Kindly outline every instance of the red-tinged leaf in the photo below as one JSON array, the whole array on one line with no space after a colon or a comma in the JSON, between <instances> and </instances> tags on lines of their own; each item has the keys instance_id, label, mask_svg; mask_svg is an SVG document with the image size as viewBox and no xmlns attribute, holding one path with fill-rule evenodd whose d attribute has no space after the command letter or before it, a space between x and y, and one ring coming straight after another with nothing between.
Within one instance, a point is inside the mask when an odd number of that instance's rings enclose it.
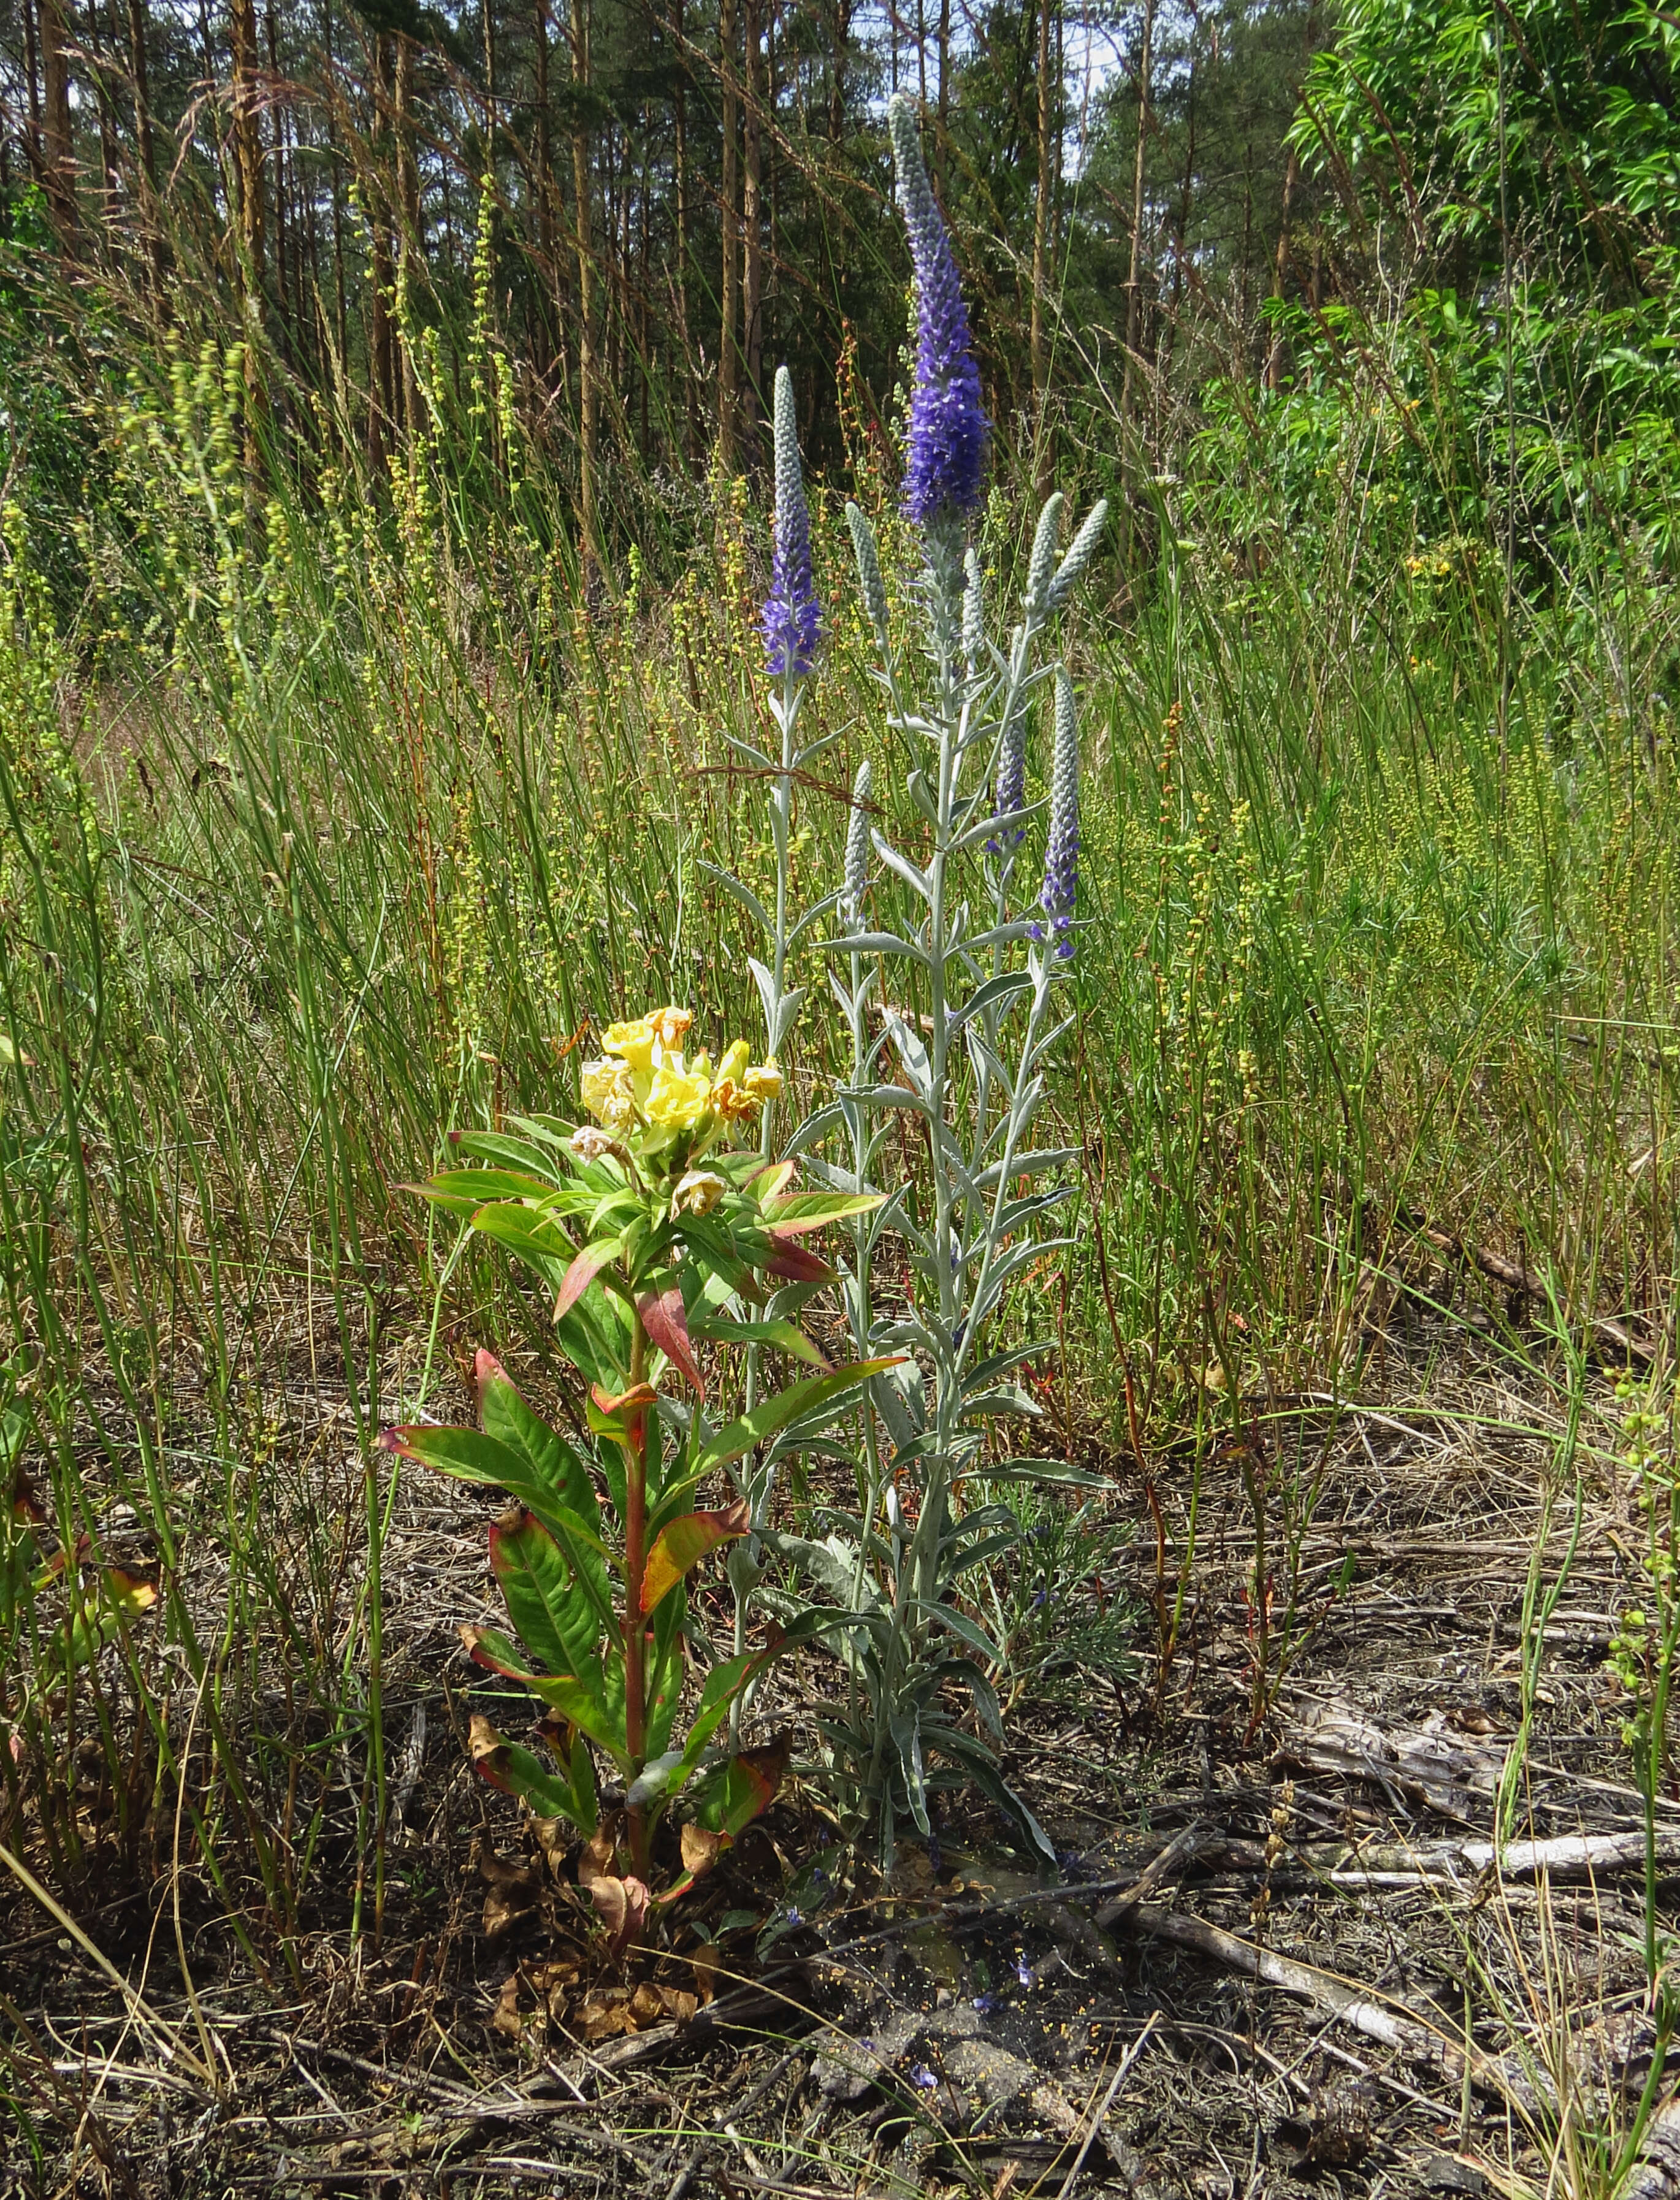
<instances>
[{"instance_id":1,"label":"red-tinged leaf","mask_svg":"<svg viewBox=\"0 0 1680 2200\"><path fill-rule=\"evenodd\" d=\"M552 1319L557 1324L582 1296L600 1272L618 1255L622 1247L621 1238L597 1241L583 1248L570 1264L563 1278L554 1302Z\"/></svg>"},{"instance_id":2,"label":"red-tinged leaf","mask_svg":"<svg viewBox=\"0 0 1680 2200\"><path fill-rule=\"evenodd\" d=\"M474 1369L474 1384L482 1420L483 1394L488 1384L497 1378L507 1379L505 1368L495 1355L486 1349L481 1347L475 1355Z\"/></svg>"},{"instance_id":3,"label":"red-tinged leaf","mask_svg":"<svg viewBox=\"0 0 1680 2200\"><path fill-rule=\"evenodd\" d=\"M766 1164L746 1179L740 1189L752 1191L762 1209L781 1194L795 1173L797 1163L788 1159L777 1162Z\"/></svg>"},{"instance_id":4,"label":"red-tinged leaf","mask_svg":"<svg viewBox=\"0 0 1680 2200\"><path fill-rule=\"evenodd\" d=\"M614 1395L608 1394L598 1384L592 1385L592 1399L597 1409L605 1419L619 1419L628 1408L650 1406L657 1402L657 1392L644 1382Z\"/></svg>"},{"instance_id":5,"label":"red-tinged leaf","mask_svg":"<svg viewBox=\"0 0 1680 2200\"><path fill-rule=\"evenodd\" d=\"M705 1395L705 1384L694 1356L682 1290L674 1284L658 1295L649 1292L637 1301L637 1311L649 1338L684 1377L703 1401Z\"/></svg>"},{"instance_id":6,"label":"red-tinged leaf","mask_svg":"<svg viewBox=\"0 0 1680 2200\"><path fill-rule=\"evenodd\" d=\"M113 1565L106 1570L103 1578L106 1592L114 1608L126 1618L137 1618L156 1604L159 1594L155 1584Z\"/></svg>"},{"instance_id":7,"label":"red-tinged leaf","mask_svg":"<svg viewBox=\"0 0 1680 2200\"><path fill-rule=\"evenodd\" d=\"M20 1523L37 1526L46 1525L48 1515L37 1497L26 1472L20 1466L15 1472L11 1503L14 1518Z\"/></svg>"},{"instance_id":8,"label":"red-tinged leaf","mask_svg":"<svg viewBox=\"0 0 1680 2200\"><path fill-rule=\"evenodd\" d=\"M722 1542L746 1535L751 1525L751 1510L746 1501L739 1498L721 1511L693 1512L671 1522L660 1534L648 1554L641 1589L641 1611L649 1614L702 1557Z\"/></svg>"},{"instance_id":9,"label":"red-tinged leaf","mask_svg":"<svg viewBox=\"0 0 1680 2200\"><path fill-rule=\"evenodd\" d=\"M834 1273L830 1265L803 1247L784 1243L763 1265L766 1273L784 1281L799 1282L827 1280Z\"/></svg>"},{"instance_id":10,"label":"red-tinged leaf","mask_svg":"<svg viewBox=\"0 0 1680 2200\"><path fill-rule=\"evenodd\" d=\"M476 1770L486 1782L499 1791L523 1799L536 1816L548 1817L571 1814L572 1799L569 1789L547 1771L531 1751L506 1741L482 1714L473 1714L470 1722L469 1748Z\"/></svg>"},{"instance_id":11,"label":"red-tinged leaf","mask_svg":"<svg viewBox=\"0 0 1680 2200\"><path fill-rule=\"evenodd\" d=\"M780 1788L791 1753L791 1736L784 1732L765 1747L734 1756L709 1783L695 1811L698 1823L721 1836L720 1846L726 1846L770 1805Z\"/></svg>"},{"instance_id":12,"label":"red-tinged leaf","mask_svg":"<svg viewBox=\"0 0 1680 2200\"><path fill-rule=\"evenodd\" d=\"M617 1820L603 1821L585 1845L577 1865L578 1883L589 1895L607 1934L610 1956L618 1963L632 1940L641 1940L651 1904L650 1890L641 1879L616 1871Z\"/></svg>"}]
</instances>

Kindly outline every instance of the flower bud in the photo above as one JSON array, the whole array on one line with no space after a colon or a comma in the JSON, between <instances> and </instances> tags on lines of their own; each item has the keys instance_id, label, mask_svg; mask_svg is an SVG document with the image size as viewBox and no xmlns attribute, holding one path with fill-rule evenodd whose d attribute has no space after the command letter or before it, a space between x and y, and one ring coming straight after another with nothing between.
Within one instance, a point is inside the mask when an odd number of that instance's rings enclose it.
<instances>
[{"instance_id":1,"label":"flower bud","mask_svg":"<svg viewBox=\"0 0 1680 2200\"><path fill-rule=\"evenodd\" d=\"M846 506L846 516L853 542L862 596L878 645L884 655L887 648L887 608L885 588L873 529L860 507L850 500Z\"/></svg>"},{"instance_id":2,"label":"flower bud","mask_svg":"<svg viewBox=\"0 0 1680 2200\"><path fill-rule=\"evenodd\" d=\"M863 897L867 889L869 847L869 813L872 790L872 765L867 758L860 764L855 778L846 836L840 911L845 921L855 925L860 918Z\"/></svg>"},{"instance_id":3,"label":"flower bud","mask_svg":"<svg viewBox=\"0 0 1680 2200\"><path fill-rule=\"evenodd\" d=\"M1076 586L1092 559L1106 522L1108 506L1106 499L1098 500L1078 531L1049 585L1047 607L1052 611L1059 609Z\"/></svg>"},{"instance_id":4,"label":"flower bud","mask_svg":"<svg viewBox=\"0 0 1680 2200\"><path fill-rule=\"evenodd\" d=\"M1060 491L1052 493L1045 503L1038 523L1029 562L1025 601L1029 616L1042 615L1051 608L1049 598L1055 571L1061 519L1066 500Z\"/></svg>"},{"instance_id":5,"label":"flower bud","mask_svg":"<svg viewBox=\"0 0 1680 2200\"><path fill-rule=\"evenodd\" d=\"M683 1215L705 1216L715 1208L728 1189L725 1179L717 1174L705 1171L689 1171L682 1176L675 1188L670 1206L671 1220Z\"/></svg>"}]
</instances>

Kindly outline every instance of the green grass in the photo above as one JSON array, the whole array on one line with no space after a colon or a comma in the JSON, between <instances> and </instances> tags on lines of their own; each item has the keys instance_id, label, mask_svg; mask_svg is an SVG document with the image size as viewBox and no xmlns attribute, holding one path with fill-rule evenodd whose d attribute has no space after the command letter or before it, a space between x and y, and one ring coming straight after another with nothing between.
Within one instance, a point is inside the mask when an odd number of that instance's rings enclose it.
<instances>
[{"instance_id":1,"label":"green grass","mask_svg":"<svg viewBox=\"0 0 1680 2200\"><path fill-rule=\"evenodd\" d=\"M9 531L0 626L0 1317L22 1450L62 1540L153 1568L160 1604L56 1698L38 1688L53 1592L0 1610L0 1690L21 1741L3 1776L50 1876L158 1866L182 1842L220 1878L255 1961L272 1974L319 1877L330 1797L355 1787L354 1924L377 1917L383 1882L382 1554L394 1491L370 1444L379 1424L441 1400L460 1350L482 1340L545 1355L544 1320L492 1259L454 1245L407 1192L454 1128L571 1099L583 1023L674 998L715 1033L755 1021L740 916L701 862L761 874L769 858L759 788L730 764L723 735L761 711L752 617L760 538L740 495L718 500L712 543L674 593L578 616L537 482L504 509L457 517L424 451L386 506L349 483L324 502L245 512L212 382L126 444L126 522L92 561L103 580L66 640ZM1361 1291L1428 1226L1548 1276L1567 1325L1608 1313L1660 1331L1671 1318L1674 1248L1677 827L1661 598L1632 592L1510 614L1473 559L1374 553L1244 582L1217 549L1174 541L1135 609L1110 619L1101 585L1069 623L1086 738L1079 1015L1053 1104L1086 1165L1078 1252L1032 1278L1010 1318L1061 1346L1049 1432L1121 1465L1139 1438L1180 1563L1195 1462L1267 1398L1361 1381ZM835 638L812 713L843 732L827 785L799 794L796 888L812 899L837 881L850 772L863 753L914 846L831 504L817 518ZM811 994L787 1067L801 1098L834 1080L844 1058L816 948L803 950ZM1286 1556L1313 1493L1256 1485L1256 1517ZM1002 588L1020 546L987 538Z\"/></svg>"}]
</instances>

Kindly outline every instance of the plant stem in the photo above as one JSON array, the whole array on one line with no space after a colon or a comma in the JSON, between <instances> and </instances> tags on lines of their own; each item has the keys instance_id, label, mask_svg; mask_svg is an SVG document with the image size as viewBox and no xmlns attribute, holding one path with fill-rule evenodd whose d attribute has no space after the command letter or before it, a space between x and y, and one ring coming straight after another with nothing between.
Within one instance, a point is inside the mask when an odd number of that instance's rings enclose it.
<instances>
[{"instance_id":1,"label":"plant stem","mask_svg":"<svg viewBox=\"0 0 1680 2200\"><path fill-rule=\"evenodd\" d=\"M631 1439L626 1448L626 1576L623 1635L626 1747L636 1775L642 1768L646 1737L645 1617L641 1606L647 1555L646 1407L633 1408L629 1420ZM645 1811L635 1806L627 1814L632 1861L637 1876L647 1881L650 1867L648 1834ZM634 1317L629 1386L633 1390L646 1382L647 1335L639 1314Z\"/></svg>"}]
</instances>

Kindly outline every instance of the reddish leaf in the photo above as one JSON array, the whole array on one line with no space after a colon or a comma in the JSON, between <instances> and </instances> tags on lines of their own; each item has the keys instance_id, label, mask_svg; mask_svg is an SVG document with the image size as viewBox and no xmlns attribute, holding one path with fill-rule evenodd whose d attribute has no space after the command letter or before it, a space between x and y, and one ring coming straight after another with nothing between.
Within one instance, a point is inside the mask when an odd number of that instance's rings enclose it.
<instances>
[{"instance_id":1,"label":"reddish leaf","mask_svg":"<svg viewBox=\"0 0 1680 2200\"><path fill-rule=\"evenodd\" d=\"M557 1324L600 1273L617 1256L621 1249L621 1239L615 1238L596 1242L584 1247L571 1262L562 1280L554 1303L552 1318Z\"/></svg>"},{"instance_id":2,"label":"reddish leaf","mask_svg":"<svg viewBox=\"0 0 1680 2200\"><path fill-rule=\"evenodd\" d=\"M673 1520L658 1537L647 1558L643 1577L641 1603L644 1615L651 1612L667 1594L676 1587L698 1560L721 1542L746 1535L751 1525L751 1510L745 1499L737 1498L729 1507L715 1512L697 1512Z\"/></svg>"},{"instance_id":3,"label":"reddish leaf","mask_svg":"<svg viewBox=\"0 0 1680 2200\"><path fill-rule=\"evenodd\" d=\"M833 1273L830 1266L803 1246L779 1239L777 1250L763 1263L766 1273L782 1280L799 1282L824 1280Z\"/></svg>"},{"instance_id":4,"label":"reddish leaf","mask_svg":"<svg viewBox=\"0 0 1680 2200\"><path fill-rule=\"evenodd\" d=\"M637 1301L637 1311L648 1336L657 1348L676 1366L702 1400L705 1395L705 1384L694 1360L682 1291L674 1284L660 1294L647 1293Z\"/></svg>"}]
</instances>

